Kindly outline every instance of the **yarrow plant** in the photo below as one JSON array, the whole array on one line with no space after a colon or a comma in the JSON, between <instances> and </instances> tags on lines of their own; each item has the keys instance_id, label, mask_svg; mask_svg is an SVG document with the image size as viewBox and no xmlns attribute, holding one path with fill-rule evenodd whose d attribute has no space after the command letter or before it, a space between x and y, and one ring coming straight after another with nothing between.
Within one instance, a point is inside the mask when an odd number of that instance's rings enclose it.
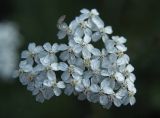
<instances>
[{"instance_id":1,"label":"yarrow plant","mask_svg":"<svg viewBox=\"0 0 160 118\"><path fill-rule=\"evenodd\" d=\"M68 44L56 44L58 43L51 44L47 42L42 46L38 46L34 43L30 43L27 50L23 51L21 57L23 60L20 62L18 71L16 71L16 75L19 76L20 82L24 85L26 85L28 90L31 91L34 96L36 96L36 101L43 102L50 99L54 96L59 96L64 92L68 96L72 94L77 95L79 100L88 100L89 102L98 103L105 108L110 108L112 104L118 107L129 104L131 105L135 104L135 97L136 89L134 85L135 77L133 73L134 68L129 62L129 56L123 52L128 51L124 43L126 43L126 39L121 36L111 36L112 32L112 26L105 26L103 20L99 17L99 13L95 8L90 11L87 9L82 9L80 16L76 17L68 26L65 20L65 16L60 17L57 26L59 30L57 35L59 40L67 37L68 41ZM95 46L97 42L103 42L104 47L100 49Z\"/></svg>"}]
</instances>

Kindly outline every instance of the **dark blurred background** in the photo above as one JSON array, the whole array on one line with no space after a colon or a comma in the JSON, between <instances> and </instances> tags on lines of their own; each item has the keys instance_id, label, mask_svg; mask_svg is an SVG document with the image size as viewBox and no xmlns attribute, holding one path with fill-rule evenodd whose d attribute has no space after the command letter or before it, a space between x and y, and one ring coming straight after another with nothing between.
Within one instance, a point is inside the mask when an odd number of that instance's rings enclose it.
<instances>
[{"instance_id":1,"label":"dark blurred background","mask_svg":"<svg viewBox=\"0 0 160 118\"><path fill-rule=\"evenodd\" d=\"M71 21L75 16L79 15L79 9L86 8L90 9L95 8L100 12L100 15L107 25L112 25L115 35L120 35L125 36L128 40L127 44L128 50L127 54L129 54L131 61L135 68L135 72L137 79L135 84L138 91L136 95L137 102L133 107L129 106L124 106L119 108L113 107L108 110L102 108L96 104L91 104L87 102L82 102L78 101L76 97L72 96L68 97L64 95L55 98L45 102L42 104L35 102L35 98L31 94L24 86L23 87L17 79L15 82L10 83L4 82L0 82L0 118L72 118L114 118L118 117L129 118L143 118L160 117L160 0L0 0L0 21L5 21L7 20L16 22L19 25L21 34L23 35L24 39L22 46L19 52L21 52L21 50L26 48L29 42L35 42L38 44L42 44L46 42L50 42L52 43L58 41L56 36L57 30L56 26L57 20L61 15L66 14L67 18L67 21Z\"/></svg>"}]
</instances>

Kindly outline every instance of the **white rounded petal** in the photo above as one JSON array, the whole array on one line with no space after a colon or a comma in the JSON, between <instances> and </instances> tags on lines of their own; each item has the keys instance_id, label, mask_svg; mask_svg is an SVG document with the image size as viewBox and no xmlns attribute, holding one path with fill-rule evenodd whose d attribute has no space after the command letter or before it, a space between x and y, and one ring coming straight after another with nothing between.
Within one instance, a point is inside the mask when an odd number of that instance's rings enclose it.
<instances>
[{"instance_id":1,"label":"white rounded petal","mask_svg":"<svg viewBox=\"0 0 160 118\"><path fill-rule=\"evenodd\" d=\"M120 89L115 95L117 99L122 99L125 95L126 97L128 93L127 89Z\"/></svg>"},{"instance_id":2,"label":"white rounded petal","mask_svg":"<svg viewBox=\"0 0 160 118\"><path fill-rule=\"evenodd\" d=\"M55 72L51 71L49 71L48 70L47 75L48 80L55 81L56 81L56 76Z\"/></svg>"},{"instance_id":3,"label":"white rounded petal","mask_svg":"<svg viewBox=\"0 0 160 118\"><path fill-rule=\"evenodd\" d=\"M93 15L99 15L98 11L96 9L92 9L91 12Z\"/></svg>"},{"instance_id":4,"label":"white rounded petal","mask_svg":"<svg viewBox=\"0 0 160 118\"><path fill-rule=\"evenodd\" d=\"M100 29L104 27L104 23L100 17L98 16L93 16L92 19L93 23Z\"/></svg>"},{"instance_id":5,"label":"white rounded petal","mask_svg":"<svg viewBox=\"0 0 160 118\"><path fill-rule=\"evenodd\" d=\"M42 94L41 93L37 95L36 98L37 103L38 102L43 103L45 99L44 98Z\"/></svg>"},{"instance_id":6,"label":"white rounded petal","mask_svg":"<svg viewBox=\"0 0 160 118\"><path fill-rule=\"evenodd\" d=\"M91 53L87 50L88 49L84 47L82 50L82 55L84 59L90 59L91 57Z\"/></svg>"},{"instance_id":7,"label":"white rounded petal","mask_svg":"<svg viewBox=\"0 0 160 118\"><path fill-rule=\"evenodd\" d=\"M84 74L83 73L83 70L81 68L74 66L74 72L80 75Z\"/></svg>"},{"instance_id":8,"label":"white rounded petal","mask_svg":"<svg viewBox=\"0 0 160 118\"><path fill-rule=\"evenodd\" d=\"M53 90L55 95L58 96L60 96L62 92L61 89L60 89L57 87L56 86Z\"/></svg>"},{"instance_id":9,"label":"white rounded petal","mask_svg":"<svg viewBox=\"0 0 160 118\"><path fill-rule=\"evenodd\" d=\"M66 34L67 35L66 31L58 31L57 35L58 39L61 39L65 38Z\"/></svg>"},{"instance_id":10,"label":"white rounded petal","mask_svg":"<svg viewBox=\"0 0 160 118\"><path fill-rule=\"evenodd\" d=\"M135 82L136 78L134 74L132 73L129 74L127 79L129 79L133 84Z\"/></svg>"},{"instance_id":11,"label":"white rounded petal","mask_svg":"<svg viewBox=\"0 0 160 118\"><path fill-rule=\"evenodd\" d=\"M78 27L75 31L74 36L77 37L82 37L84 33L83 29L80 27Z\"/></svg>"},{"instance_id":12,"label":"white rounded petal","mask_svg":"<svg viewBox=\"0 0 160 118\"><path fill-rule=\"evenodd\" d=\"M58 53L59 45L56 43L54 43L52 46L52 51L56 53L57 51Z\"/></svg>"},{"instance_id":13,"label":"white rounded petal","mask_svg":"<svg viewBox=\"0 0 160 118\"><path fill-rule=\"evenodd\" d=\"M117 65L124 65L129 63L129 56L125 54L117 59Z\"/></svg>"},{"instance_id":14,"label":"white rounded petal","mask_svg":"<svg viewBox=\"0 0 160 118\"><path fill-rule=\"evenodd\" d=\"M99 70L100 66L100 61L98 59L95 59L91 60L91 69L94 70Z\"/></svg>"},{"instance_id":15,"label":"white rounded petal","mask_svg":"<svg viewBox=\"0 0 160 118\"><path fill-rule=\"evenodd\" d=\"M112 27L110 26L108 26L104 28L104 32L108 34L112 34L113 32Z\"/></svg>"},{"instance_id":16,"label":"white rounded petal","mask_svg":"<svg viewBox=\"0 0 160 118\"><path fill-rule=\"evenodd\" d=\"M134 67L130 64L128 66L127 64L126 71L130 73L134 71Z\"/></svg>"},{"instance_id":17,"label":"white rounded petal","mask_svg":"<svg viewBox=\"0 0 160 118\"><path fill-rule=\"evenodd\" d=\"M51 81L47 80L44 80L43 85L49 87L51 87L53 85Z\"/></svg>"},{"instance_id":18,"label":"white rounded petal","mask_svg":"<svg viewBox=\"0 0 160 118\"><path fill-rule=\"evenodd\" d=\"M77 54L78 54L82 51L82 47L78 44L73 47L73 51Z\"/></svg>"},{"instance_id":19,"label":"white rounded petal","mask_svg":"<svg viewBox=\"0 0 160 118\"><path fill-rule=\"evenodd\" d=\"M85 35L84 38L84 44L88 44L91 40L91 37L89 35Z\"/></svg>"},{"instance_id":20,"label":"white rounded petal","mask_svg":"<svg viewBox=\"0 0 160 118\"><path fill-rule=\"evenodd\" d=\"M66 71L62 73L61 77L63 81L67 81L69 79L70 75L71 74L67 71Z\"/></svg>"},{"instance_id":21,"label":"white rounded petal","mask_svg":"<svg viewBox=\"0 0 160 118\"><path fill-rule=\"evenodd\" d=\"M60 69L58 70L65 71L68 69L68 65L66 63L62 62L60 62L58 66L60 66L58 68Z\"/></svg>"},{"instance_id":22,"label":"white rounded petal","mask_svg":"<svg viewBox=\"0 0 160 118\"><path fill-rule=\"evenodd\" d=\"M92 84L90 87L90 90L95 93L98 93L100 91L100 87L96 84Z\"/></svg>"},{"instance_id":23,"label":"white rounded petal","mask_svg":"<svg viewBox=\"0 0 160 118\"><path fill-rule=\"evenodd\" d=\"M64 51L68 49L69 47L65 44L60 44L58 48L59 51Z\"/></svg>"},{"instance_id":24,"label":"white rounded petal","mask_svg":"<svg viewBox=\"0 0 160 118\"><path fill-rule=\"evenodd\" d=\"M75 90L78 92L82 92L84 90L84 86L81 84L79 84L75 86Z\"/></svg>"},{"instance_id":25,"label":"white rounded petal","mask_svg":"<svg viewBox=\"0 0 160 118\"><path fill-rule=\"evenodd\" d=\"M113 100L115 106L120 107L122 103L120 99L114 98L114 102Z\"/></svg>"},{"instance_id":26,"label":"white rounded petal","mask_svg":"<svg viewBox=\"0 0 160 118\"><path fill-rule=\"evenodd\" d=\"M99 101L101 105L105 105L108 104L109 100L108 102L108 97L105 95L101 95L99 99Z\"/></svg>"},{"instance_id":27,"label":"white rounded petal","mask_svg":"<svg viewBox=\"0 0 160 118\"><path fill-rule=\"evenodd\" d=\"M95 42L97 42L101 37L101 33L100 32L96 32L94 33L93 33L92 37L92 41Z\"/></svg>"},{"instance_id":28,"label":"white rounded petal","mask_svg":"<svg viewBox=\"0 0 160 118\"><path fill-rule=\"evenodd\" d=\"M26 50L21 53L21 58L28 58L30 56L30 52L29 52Z\"/></svg>"},{"instance_id":29,"label":"white rounded petal","mask_svg":"<svg viewBox=\"0 0 160 118\"><path fill-rule=\"evenodd\" d=\"M74 41L79 44L81 44L83 40L82 38L77 36L78 37L74 37Z\"/></svg>"},{"instance_id":30,"label":"white rounded petal","mask_svg":"<svg viewBox=\"0 0 160 118\"><path fill-rule=\"evenodd\" d=\"M57 87L62 89L65 88L65 85L63 81L59 81L57 84Z\"/></svg>"},{"instance_id":31,"label":"white rounded petal","mask_svg":"<svg viewBox=\"0 0 160 118\"><path fill-rule=\"evenodd\" d=\"M52 50L52 48L51 44L47 42L47 43L44 44L43 47L47 52L48 50L48 52Z\"/></svg>"},{"instance_id":32,"label":"white rounded petal","mask_svg":"<svg viewBox=\"0 0 160 118\"><path fill-rule=\"evenodd\" d=\"M108 71L106 70L102 70L101 73L102 76L109 76L110 75Z\"/></svg>"},{"instance_id":33,"label":"white rounded petal","mask_svg":"<svg viewBox=\"0 0 160 118\"><path fill-rule=\"evenodd\" d=\"M90 86L90 82L89 78L87 79L83 79L82 82L85 88L88 88Z\"/></svg>"},{"instance_id":34,"label":"white rounded petal","mask_svg":"<svg viewBox=\"0 0 160 118\"><path fill-rule=\"evenodd\" d=\"M94 56L100 56L101 55L101 51L99 49L95 48L93 48L91 52Z\"/></svg>"},{"instance_id":35,"label":"white rounded petal","mask_svg":"<svg viewBox=\"0 0 160 118\"><path fill-rule=\"evenodd\" d=\"M102 88L104 93L107 94L114 94L114 93L113 89L107 86L103 86L103 88Z\"/></svg>"},{"instance_id":36,"label":"white rounded petal","mask_svg":"<svg viewBox=\"0 0 160 118\"><path fill-rule=\"evenodd\" d=\"M118 44L117 46L116 44L116 48L121 52L123 52L127 51L127 47L122 44Z\"/></svg>"},{"instance_id":37,"label":"white rounded petal","mask_svg":"<svg viewBox=\"0 0 160 118\"><path fill-rule=\"evenodd\" d=\"M134 96L131 96L129 99L130 104L131 106L135 104L136 100Z\"/></svg>"},{"instance_id":38,"label":"white rounded petal","mask_svg":"<svg viewBox=\"0 0 160 118\"><path fill-rule=\"evenodd\" d=\"M59 64L57 63L52 63L51 66L52 70L57 71L59 70Z\"/></svg>"},{"instance_id":39,"label":"white rounded petal","mask_svg":"<svg viewBox=\"0 0 160 118\"><path fill-rule=\"evenodd\" d=\"M69 29L73 31L75 31L75 30L79 24L78 23L76 20L75 20L71 21L71 23L69 25Z\"/></svg>"},{"instance_id":40,"label":"white rounded petal","mask_svg":"<svg viewBox=\"0 0 160 118\"><path fill-rule=\"evenodd\" d=\"M116 36L112 36L112 38L116 43L121 44L126 43L126 39L123 37Z\"/></svg>"},{"instance_id":41,"label":"white rounded petal","mask_svg":"<svg viewBox=\"0 0 160 118\"><path fill-rule=\"evenodd\" d=\"M63 51L62 53L61 51L59 58L63 61L65 61L69 59L69 52L67 51Z\"/></svg>"},{"instance_id":42,"label":"white rounded petal","mask_svg":"<svg viewBox=\"0 0 160 118\"><path fill-rule=\"evenodd\" d=\"M87 14L91 12L87 9L84 8L80 10L81 13L86 14Z\"/></svg>"},{"instance_id":43,"label":"white rounded petal","mask_svg":"<svg viewBox=\"0 0 160 118\"><path fill-rule=\"evenodd\" d=\"M118 72L116 72L115 75L116 80L121 83L123 83L125 79L125 78L122 73Z\"/></svg>"},{"instance_id":44,"label":"white rounded petal","mask_svg":"<svg viewBox=\"0 0 160 118\"><path fill-rule=\"evenodd\" d=\"M36 46L36 44L35 43L31 43L28 45L28 49L30 52L34 52L34 50Z\"/></svg>"}]
</instances>

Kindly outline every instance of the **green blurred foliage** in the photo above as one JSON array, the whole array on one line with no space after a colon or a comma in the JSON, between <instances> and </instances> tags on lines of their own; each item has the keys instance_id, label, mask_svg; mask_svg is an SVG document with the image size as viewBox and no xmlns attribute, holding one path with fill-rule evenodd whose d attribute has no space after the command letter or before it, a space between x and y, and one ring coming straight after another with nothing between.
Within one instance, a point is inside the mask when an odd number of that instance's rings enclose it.
<instances>
[{"instance_id":1,"label":"green blurred foliage","mask_svg":"<svg viewBox=\"0 0 160 118\"><path fill-rule=\"evenodd\" d=\"M29 42L35 42L38 44L42 44L45 42L59 42L56 36L57 30L56 26L57 20L61 15L66 14L68 22L72 20L75 16L79 15L79 9L86 8L90 9L95 8L100 12L100 15L107 25L113 26L114 34L117 35L121 35L125 36L128 40L127 44L128 50L127 54L131 57L131 62L135 67L135 73L137 77L136 83L135 83L139 93L136 94L137 102L134 107L127 106L119 108L112 107L110 110L102 109L100 106L86 102L82 102L78 101L76 97L72 96L68 97L63 95L57 99L57 97L53 99L42 104L35 102L35 100L31 93L27 91L25 87L21 85L18 81L11 83L7 83L1 82L0 85L0 118L41 118L45 117L47 118L51 117L60 118L107 118L119 117L128 118L126 117L135 118L140 118L145 117L147 118L160 116L160 64L159 60L160 58L160 0L14 0L9 2L13 8L13 12L8 15L9 20L15 21L20 27L21 32L24 37L23 47L19 50L25 49Z\"/></svg>"}]
</instances>

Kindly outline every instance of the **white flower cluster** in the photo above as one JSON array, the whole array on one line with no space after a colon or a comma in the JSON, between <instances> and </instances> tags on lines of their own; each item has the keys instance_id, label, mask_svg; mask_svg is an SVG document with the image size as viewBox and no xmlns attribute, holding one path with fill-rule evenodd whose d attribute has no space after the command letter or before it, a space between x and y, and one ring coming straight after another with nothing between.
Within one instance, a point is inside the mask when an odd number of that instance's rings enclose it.
<instances>
[{"instance_id":1,"label":"white flower cluster","mask_svg":"<svg viewBox=\"0 0 160 118\"><path fill-rule=\"evenodd\" d=\"M16 68L17 62L18 64L17 57L17 51L20 45L20 35L17 27L14 23L10 22L1 22L0 25L0 78L4 79L5 80L11 78L13 73Z\"/></svg>"},{"instance_id":2,"label":"white flower cluster","mask_svg":"<svg viewBox=\"0 0 160 118\"><path fill-rule=\"evenodd\" d=\"M21 58L25 60L20 62L18 74L21 82L23 85L27 85L27 89L31 91L33 95L36 95L36 101L43 102L46 98L47 100L52 97L61 95L63 89L64 90L64 94L69 95L73 94L78 96L78 100L84 100L86 99L91 102L101 104L105 108L109 108L113 104L118 107L122 105L127 105L129 102L132 106L135 102L135 97L136 89L134 85L135 75L132 73L134 69L132 65L129 62L129 56L123 53L127 50L124 44L127 40L123 37L115 36L108 36L113 33L111 26L104 26L104 23L99 16L99 14L95 8L90 11L86 9L81 9L81 15L77 17L68 25L64 22L65 16L62 16L58 21L58 26L59 30L58 34L58 38L61 39L65 38L67 36L68 40L68 44L60 44L54 43L52 46L50 43L46 43L42 46L38 46L34 43L30 43L27 50L22 52ZM98 41L102 41L105 47L101 49L96 48L96 44Z\"/></svg>"}]
</instances>

